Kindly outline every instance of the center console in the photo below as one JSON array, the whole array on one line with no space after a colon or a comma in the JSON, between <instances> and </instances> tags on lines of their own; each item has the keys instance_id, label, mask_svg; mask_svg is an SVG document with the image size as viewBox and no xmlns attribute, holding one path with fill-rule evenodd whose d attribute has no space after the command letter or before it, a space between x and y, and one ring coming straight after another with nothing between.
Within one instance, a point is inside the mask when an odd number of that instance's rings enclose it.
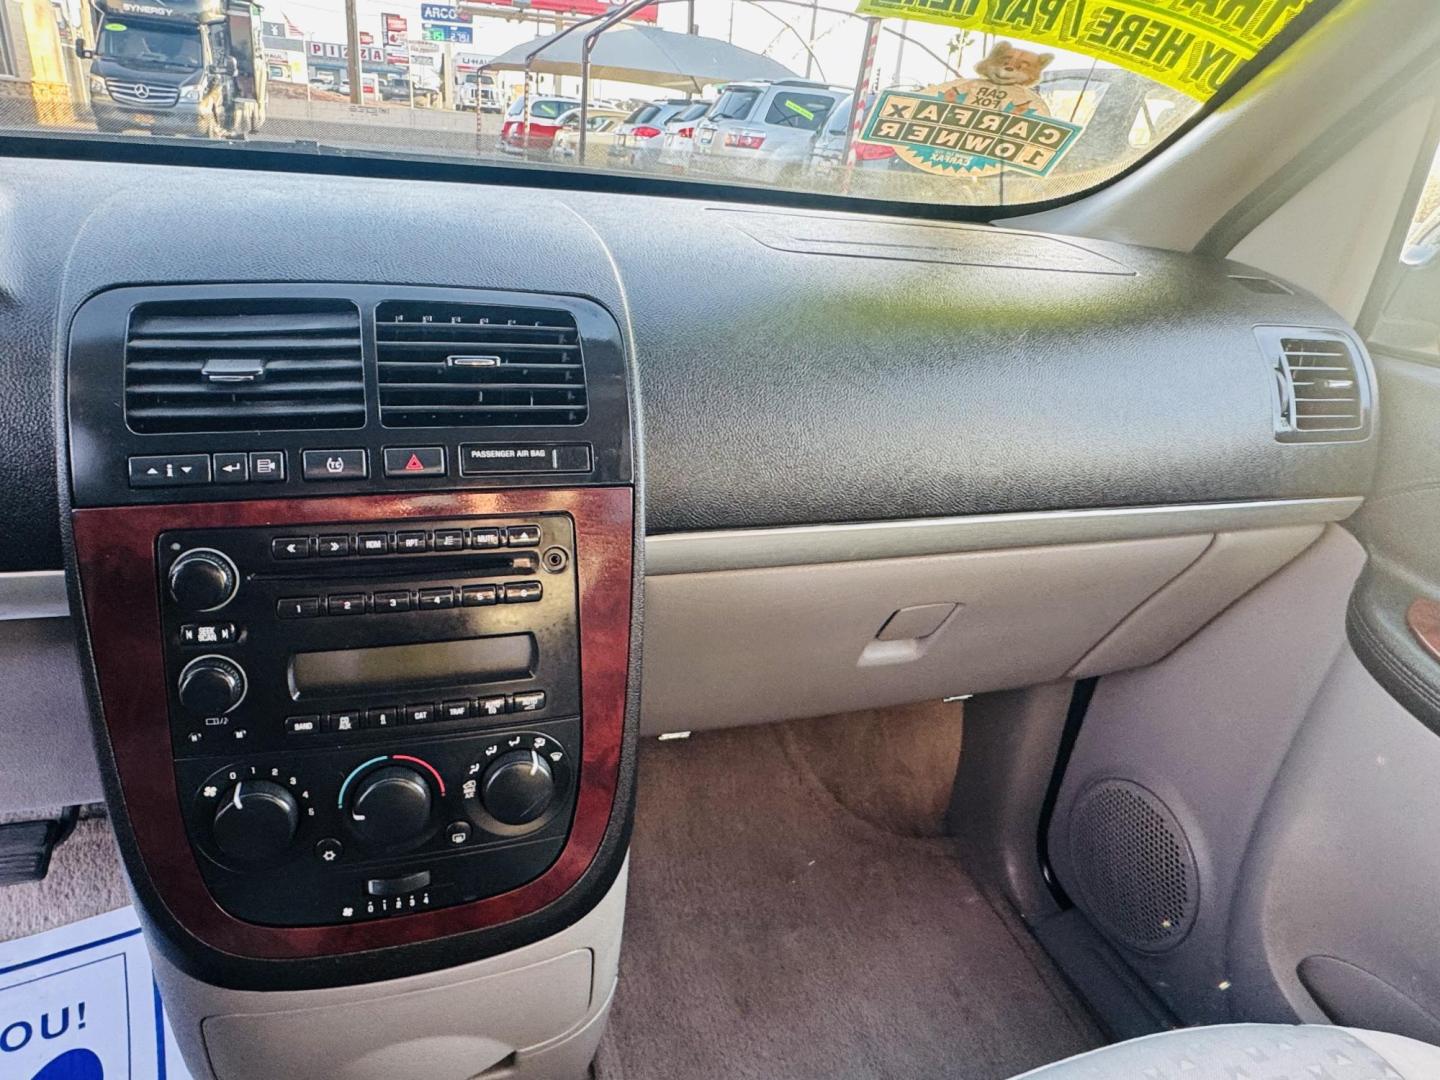
<instances>
[{"instance_id":1,"label":"center console","mask_svg":"<svg viewBox=\"0 0 1440 1080\"><path fill-rule=\"evenodd\" d=\"M159 961L190 1001L216 993L324 995L435 978L528 953L617 907L633 797L638 514L631 441L631 393L621 335L608 311L577 298L370 286L174 287L104 291L81 307L72 326L66 389L71 580L84 619L97 734L117 836ZM218 1016L191 1016L196 1055L224 1059ZM586 981L617 942L587 946Z\"/></svg>"}]
</instances>

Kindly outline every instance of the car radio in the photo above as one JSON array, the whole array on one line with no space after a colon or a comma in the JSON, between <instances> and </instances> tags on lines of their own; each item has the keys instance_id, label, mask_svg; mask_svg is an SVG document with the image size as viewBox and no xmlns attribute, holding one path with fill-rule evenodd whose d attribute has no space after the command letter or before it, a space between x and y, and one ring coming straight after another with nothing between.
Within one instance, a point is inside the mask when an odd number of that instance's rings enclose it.
<instances>
[{"instance_id":1,"label":"car radio","mask_svg":"<svg viewBox=\"0 0 1440 1080\"><path fill-rule=\"evenodd\" d=\"M380 917L482 899L539 877L563 850L573 814L581 725L574 522L565 513L540 513L517 518L467 518L165 531L156 550L171 742L186 829L215 900L233 916L268 925L316 925Z\"/></svg>"}]
</instances>

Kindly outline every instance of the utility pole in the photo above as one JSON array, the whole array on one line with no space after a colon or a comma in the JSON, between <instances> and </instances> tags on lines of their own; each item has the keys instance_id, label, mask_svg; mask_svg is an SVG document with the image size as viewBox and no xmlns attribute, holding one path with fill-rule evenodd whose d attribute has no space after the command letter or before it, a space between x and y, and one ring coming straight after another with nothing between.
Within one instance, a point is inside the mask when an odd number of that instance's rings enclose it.
<instances>
[{"instance_id":1,"label":"utility pole","mask_svg":"<svg viewBox=\"0 0 1440 1080\"><path fill-rule=\"evenodd\" d=\"M813 48L817 32L818 0L811 0L811 13L809 33L809 45L807 49L805 77L807 80L811 78L813 61Z\"/></svg>"},{"instance_id":2,"label":"utility pole","mask_svg":"<svg viewBox=\"0 0 1440 1080\"><path fill-rule=\"evenodd\" d=\"M361 51L357 10L357 0L346 0L345 7L346 15L348 75L350 83L350 99L352 104L363 104L363 95Z\"/></svg>"}]
</instances>

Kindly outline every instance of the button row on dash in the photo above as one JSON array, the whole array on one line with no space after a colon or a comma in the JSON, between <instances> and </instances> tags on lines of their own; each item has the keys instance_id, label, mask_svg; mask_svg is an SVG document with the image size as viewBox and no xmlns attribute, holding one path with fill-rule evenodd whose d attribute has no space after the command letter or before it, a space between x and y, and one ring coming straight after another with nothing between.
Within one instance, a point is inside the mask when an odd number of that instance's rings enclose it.
<instances>
[{"instance_id":1,"label":"button row on dash","mask_svg":"<svg viewBox=\"0 0 1440 1080\"><path fill-rule=\"evenodd\" d=\"M415 610L436 610L493 605L499 603L522 603L539 601L543 595L543 584L537 580L500 584L479 584L411 590L386 590L373 593L361 592L332 593L322 598L310 596L280 598L276 603L276 616L283 619L311 618L325 614L337 616L371 613L397 613Z\"/></svg>"},{"instance_id":2,"label":"button row on dash","mask_svg":"<svg viewBox=\"0 0 1440 1080\"><path fill-rule=\"evenodd\" d=\"M128 459L129 485L134 488L187 486L212 483L225 484L279 482L285 480L285 455L283 451L267 452L238 452L229 452L133 456Z\"/></svg>"},{"instance_id":3,"label":"button row on dash","mask_svg":"<svg viewBox=\"0 0 1440 1080\"><path fill-rule=\"evenodd\" d=\"M286 734L301 736L320 733L346 733L359 730L373 730L397 726L489 718L508 714L537 712L545 709L547 698L544 690L449 700L438 703L422 703L289 716L284 719Z\"/></svg>"},{"instance_id":4,"label":"button row on dash","mask_svg":"<svg viewBox=\"0 0 1440 1080\"><path fill-rule=\"evenodd\" d=\"M480 550L507 547L532 547L540 544L541 532L539 525L521 525L507 527L455 528L350 534L324 534L317 536L285 536L271 540L271 557L281 561L321 557L374 556L378 555L457 551L466 548Z\"/></svg>"}]
</instances>

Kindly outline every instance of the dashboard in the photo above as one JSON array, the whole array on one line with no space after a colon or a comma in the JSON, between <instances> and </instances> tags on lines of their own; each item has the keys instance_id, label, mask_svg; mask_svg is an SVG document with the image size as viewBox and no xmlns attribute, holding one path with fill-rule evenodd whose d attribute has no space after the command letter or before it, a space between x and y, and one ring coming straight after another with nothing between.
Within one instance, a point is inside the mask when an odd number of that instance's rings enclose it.
<instances>
[{"instance_id":1,"label":"dashboard","mask_svg":"<svg viewBox=\"0 0 1440 1080\"><path fill-rule=\"evenodd\" d=\"M4 327L0 462L0 581L65 568L102 771L128 868L156 938L179 969L217 986L307 989L411 975L528 946L595 909L624 865L640 731L820 713L834 699L869 704L1015 686L1145 662L1145 651L1112 635L1172 582L1203 564L1215 595L1148 639L1184 633L1356 507L1375 470L1377 416L1365 351L1341 317L1304 293L1233 262L1003 229L642 197L255 171L11 159L0 163L0 322ZM1312 346L1343 357L1357 385L1353 426L1316 425L1291 370ZM789 644L814 643L806 670L835 676L797 687ZM948 651L932 645L964 607Z\"/></svg>"}]
</instances>

